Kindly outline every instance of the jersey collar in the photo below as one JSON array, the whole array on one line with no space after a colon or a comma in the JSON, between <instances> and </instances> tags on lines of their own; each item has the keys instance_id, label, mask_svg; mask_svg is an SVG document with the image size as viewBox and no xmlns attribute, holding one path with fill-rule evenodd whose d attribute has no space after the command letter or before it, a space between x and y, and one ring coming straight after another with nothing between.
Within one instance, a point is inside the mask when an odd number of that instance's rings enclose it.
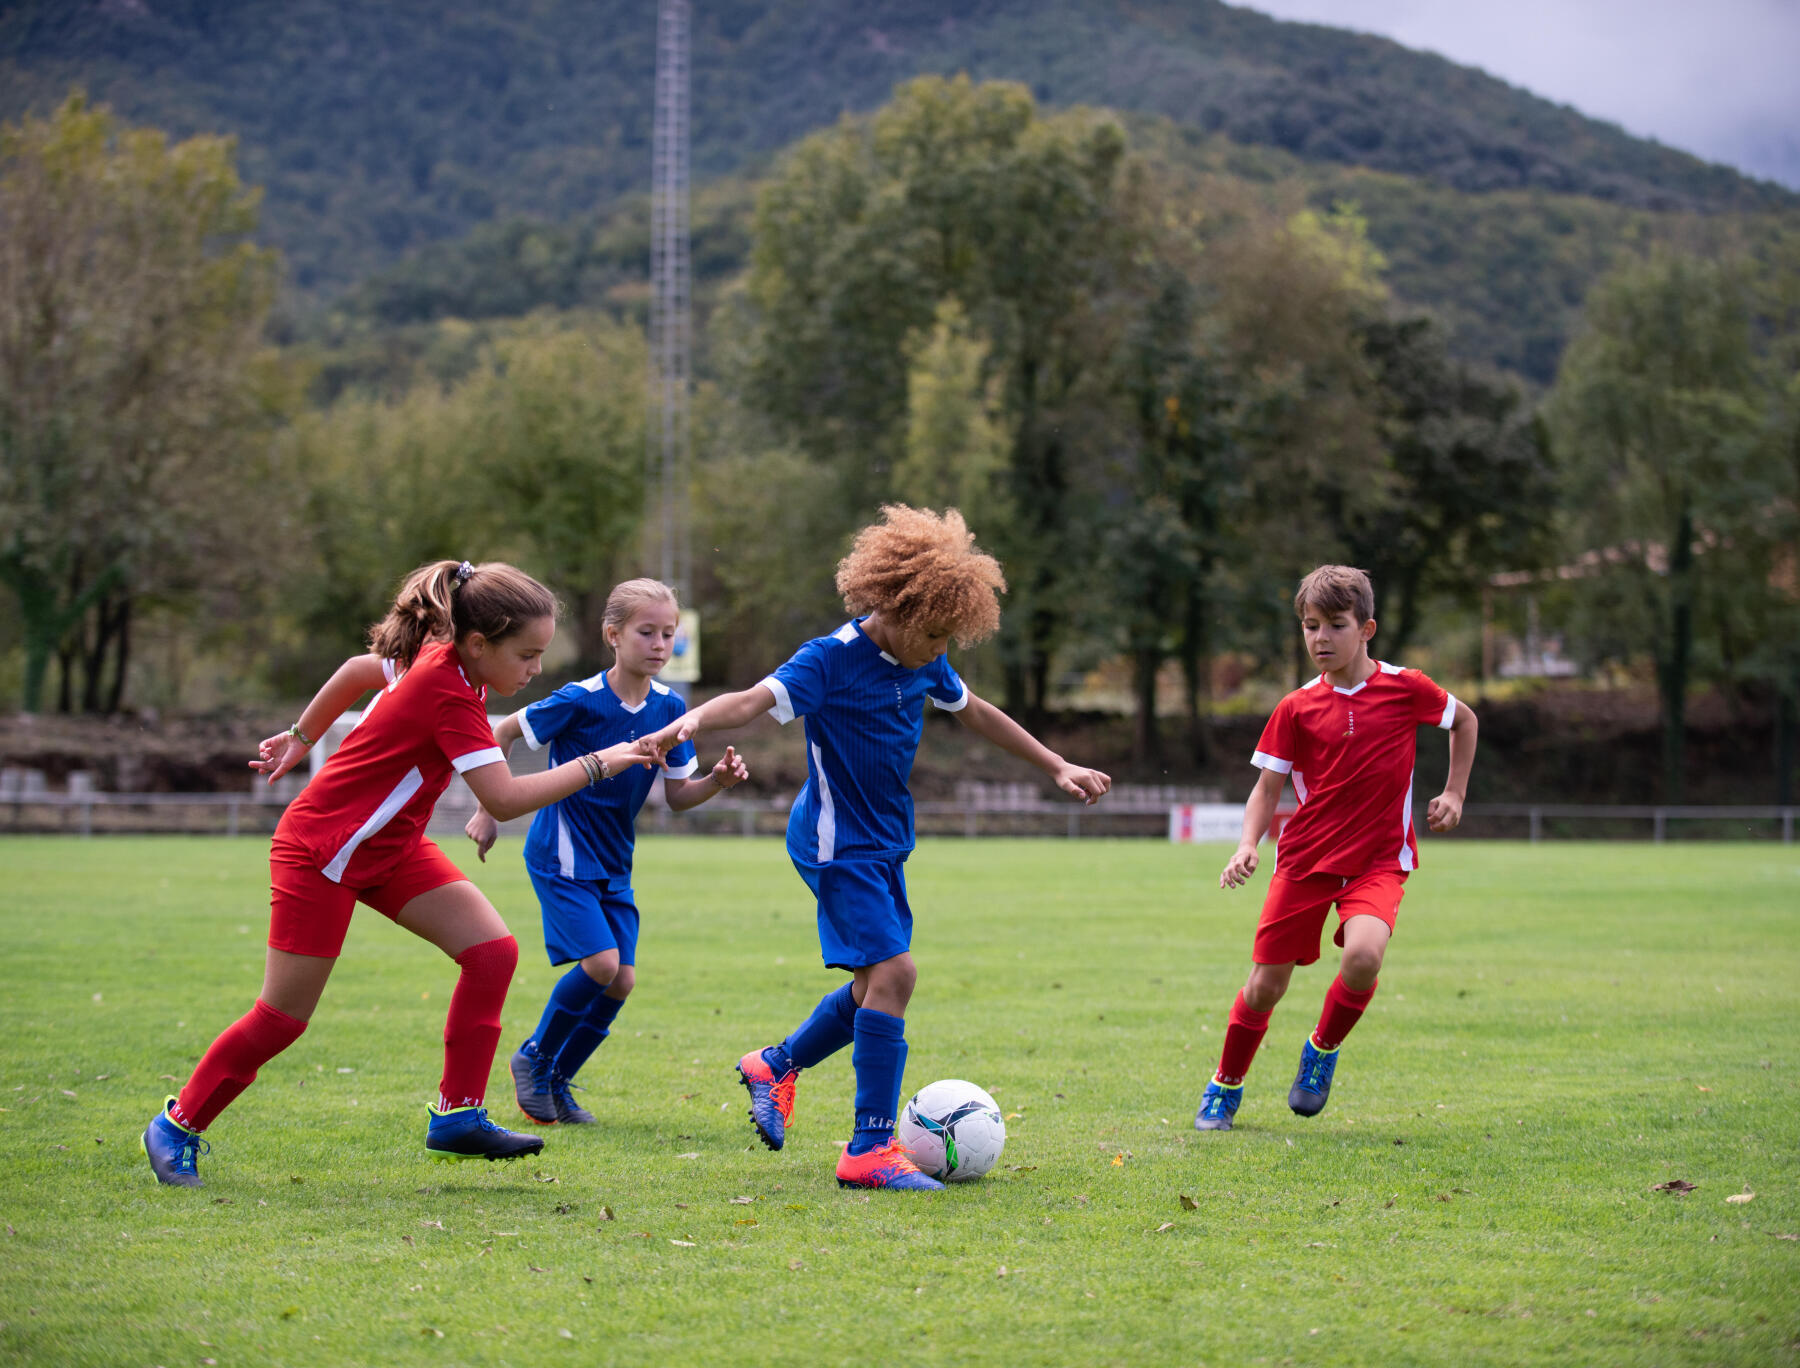
<instances>
[{"instance_id":1,"label":"jersey collar","mask_svg":"<svg viewBox=\"0 0 1800 1368\"><path fill-rule=\"evenodd\" d=\"M859 638L876 651L884 661L897 666L901 665L898 659L879 647L863 627L864 618L855 618L834 634L837 638L847 643Z\"/></svg>"}]
</instances>

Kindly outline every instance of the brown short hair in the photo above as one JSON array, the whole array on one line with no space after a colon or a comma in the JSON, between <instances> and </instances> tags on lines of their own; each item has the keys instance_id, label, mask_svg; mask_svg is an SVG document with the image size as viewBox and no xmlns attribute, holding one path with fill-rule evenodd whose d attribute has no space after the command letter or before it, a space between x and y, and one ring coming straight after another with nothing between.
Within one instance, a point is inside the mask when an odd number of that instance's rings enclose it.
<instances>
[{"instance_id":1,"label":"brown short hair","mask_svg":"<svg viewBox=\"0 0 1800 1368\"><path fill-rule=\"evenodd\" d=\"M1374 596L1372 586L1366 572L1356 567L1328 564L1316 568L1300 582L1294 605L1297 616L1303 616L1309 604L1327 613L1351 612L1359 623L1369 621L1374 615Z\"/></svg>"},{"instance_id":2,"label":"brown short hair","mask_svg":"<svg viewBox=\"0 0 1800 1368\"><path fill-rule=\"evenodd\" d=\"M848 610L858 614L876 611L907 627L946 625L961 645L969 646L993 634L1000 622L997 595L1007 588L997 560L979 550L958 509L948 509L942 514L897 504L882 507L882 522L863 528L837 569L836 584Z\"/></svg>"},{"instance_id":3,"label":"brown short hair","mask_svg":"<svg viewBox=\"0 0 1800 1368\"><path fill-rule=\"evenodd\" d=\"M374 654L410 666L427 640L458 640L475 631L493 642L503 640L532 620L558 617L559 605L554 595L538 581L509 564L492 562L471 566L466 562L446 560L421 566L406 577L387 616L370 628L368 642Z\"/></svg>"}]
</instances>

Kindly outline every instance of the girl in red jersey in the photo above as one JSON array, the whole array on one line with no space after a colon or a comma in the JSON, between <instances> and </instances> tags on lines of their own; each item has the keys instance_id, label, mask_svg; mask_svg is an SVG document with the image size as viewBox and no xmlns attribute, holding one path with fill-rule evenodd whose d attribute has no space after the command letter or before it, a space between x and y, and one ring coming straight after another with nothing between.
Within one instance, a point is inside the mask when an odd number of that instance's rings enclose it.
<instances>
[{"instance_id":1,"label":"girl in red jersey","mask_svg":"<svg viewBox=\"0 0 1800 1368\"><path fill-rule=\"evenodd\" d=\"M1476 746L1475 714L1422 673L1373 660L1367 646L1375 631L1372 585L1360 569L1327 564L1304 578L1294 601L1308 651L1322 673L1282 699L1266 725L1252 761L1263 772L1247 804L1240 843L1221 874L1221 888L1244 884L1260 862L1257 848L1288 780L1294 785L1300 806L1281 831L1277 861L1254 940L1250 976L1232 1006L1219 1068L1204 1092L1194 1123L1199 1130L1230 1130L1242 1096L1245 1076L1296 965L1316 962L1325 921L1335 904L1339 923L1334 942L1343 949L1340 971L1328 989L1317 1026L1303 1044L1300 1065L1287 1101L1296 1115L1315 1116L1327 1103L1341 1043L1371 1001L1408 875L1419 863L1412 813L1416 728L1432 724L1450 732L1446 788L1426 808L1430 829L1444 833L1458 826Z\"/></svg>"},{"instance_id":2,"label":"girl in red jersey","mask_svg":"<svg viewBox=\"0 0 1800 1368\"><path fill-rule=\"evenodd\" d=\"M141 1140L156 1177L165 1184L197 1187L201 1133L255 1078L259 1069L303 1034L341 950L355 903L360 901L446 952L460 968L445 1027L444 1068L436 1105L430 1107L425 1149L438 1160L511 1158L541 1150L542 1139L505 1130L488 1121L482 1102L501 1027L501 1011L517 960L517 944L488 900L423 833L433 807L455 773L461 773L484 808L505 820L555 802L623 768L658 758L634 743L580 756L541 774L513 776L487 722L486 693L514 694L536 676L555 629L557 602L543 586L511 565L442 561L409 575L388 615L369 632L371 651L340 666L290 730L264 741L252 766L272 782L293 767L347 706L372 689L380 689L344 742L284 812L271 846L272 909L264 982L253 1008L216 1038L183 1088L150 1122Z\"/></svg>"}]
</instances>

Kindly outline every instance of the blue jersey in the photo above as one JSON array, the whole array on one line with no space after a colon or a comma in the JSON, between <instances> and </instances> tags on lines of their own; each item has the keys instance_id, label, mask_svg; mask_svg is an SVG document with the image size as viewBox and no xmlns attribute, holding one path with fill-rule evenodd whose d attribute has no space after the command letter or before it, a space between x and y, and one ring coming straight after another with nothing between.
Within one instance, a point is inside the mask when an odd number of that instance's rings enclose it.
<instances>
[{"instance_id":1,"label":"blue jersey","mask_svg":"<svg viewBox=\"0 0 1800 1368\"><path fill-rule=\"evenodd\" d=\"M967 705L969 691L943 655L917 670L906 668L876 645L856 619L829 636L809 641L763 682L777 699L771 714L783 724L804 715L809 774L791 812L786 841L793 859L819 865L838 859L902 859L914 846L913 802L907 785L923 728L923 701L954 712Z\"/></svg>"},{"instance_id":2,"label":"blue jersey","mask_svg":"<svg viewBox=\"0 0 1800 1368\"><path fill-rule=\"evenodd\" d=\"M536 871L621 889L630 885L635 836L635 819L657 777L656 767L635 766L537 811L525 844L525 862ZM656 732L685 712L685 704L665 686L654 681L643 704L626 705L611 688L604 673L568 684L519 713L523 738L533 751L549 744L551 766ZM686 778L696 771L696 751L691 740L672 749L664 764L669 778Z\"/></svg>"}]
</instances>

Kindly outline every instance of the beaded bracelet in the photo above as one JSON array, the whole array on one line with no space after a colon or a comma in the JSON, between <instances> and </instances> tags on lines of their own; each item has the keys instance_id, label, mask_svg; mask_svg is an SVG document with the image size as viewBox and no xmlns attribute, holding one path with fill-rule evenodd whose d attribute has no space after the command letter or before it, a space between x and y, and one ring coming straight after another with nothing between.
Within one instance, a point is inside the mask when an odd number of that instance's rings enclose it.
<instances>
[{"instance_id":1,"label":"beaded bracelet","mask_svg":"<svg viewBox=\"0 0 1800 1368\"><path fill-rule=\"evenodd\" d=\"M313 739L307 736L296 723L288 729L286 734L299 739L303 745L310 748L314 743Z\"/></svg>"}]
</instances>

